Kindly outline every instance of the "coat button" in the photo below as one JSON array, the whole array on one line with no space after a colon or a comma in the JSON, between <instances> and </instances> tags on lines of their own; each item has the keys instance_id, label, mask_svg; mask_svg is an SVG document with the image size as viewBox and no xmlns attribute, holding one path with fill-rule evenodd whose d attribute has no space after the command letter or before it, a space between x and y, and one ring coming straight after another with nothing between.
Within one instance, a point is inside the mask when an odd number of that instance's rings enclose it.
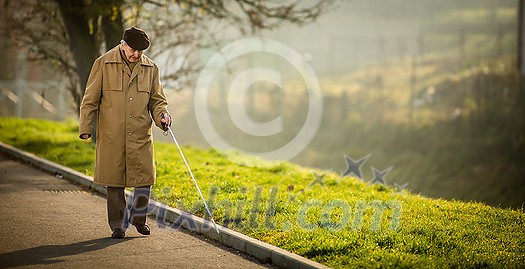
<instances>
[{"instance_id":1,"label":"coat button","mask_svg":"<svg viewBox=\"0 0 525 269\"><path fill-rule=\"evenodd\" d=\"M131 135L131 132L128 132L128 136Z\"/></svg>"},{"instance_id":2,"label":"coat button","mask_svg":"<svg viewBox=\"0 0 525 269\"><path fill-rule=\"evenodd\" d=\"M132 115L129 115L129 118L132 118Z\"/></svg>"},{"instance_id":3,"label":"coat button","mask_svg":"<svg viewBox=\"0 0 525 269\"><path fill-rule=\"evenodd\" d=\"M129 101L130 101L134 98L131 97L129 97Z\"/></svg>"}]
</instances>

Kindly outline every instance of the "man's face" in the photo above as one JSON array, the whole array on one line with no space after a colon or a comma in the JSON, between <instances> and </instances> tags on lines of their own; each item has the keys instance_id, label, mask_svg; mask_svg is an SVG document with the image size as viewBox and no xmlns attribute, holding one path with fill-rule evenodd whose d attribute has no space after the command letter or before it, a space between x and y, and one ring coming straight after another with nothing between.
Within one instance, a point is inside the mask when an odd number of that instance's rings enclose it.
<instances>
[{"instance_id":1,"label":"man's face","mask_svg":"<svg viewBox=\"0 0 525 269\"><path fill-rule=\"evenodd\" d=\"M122 47L126 57L127 58L129 62L137 62L143 53L143 50L135 50L125 43L121 44L123 45Z\"/></svg>"}]
</instances>

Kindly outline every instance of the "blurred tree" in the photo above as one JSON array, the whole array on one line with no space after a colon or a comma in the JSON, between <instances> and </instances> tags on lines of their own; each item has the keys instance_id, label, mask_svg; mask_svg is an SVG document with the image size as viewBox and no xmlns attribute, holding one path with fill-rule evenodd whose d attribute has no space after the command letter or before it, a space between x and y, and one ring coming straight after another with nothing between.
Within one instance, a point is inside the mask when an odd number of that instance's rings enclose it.
<instances>
[{"instance_id":1,"label":"blurred tree","mask_svg":"<svg viewBox=\"0 0 525 269\"><path fill-rule=\"evenodd\" d=\"M525 79L525 34L523 33L525 30L525 0L520 0L518 6L518 69L523 80L524 77ZM521 81L521 85L523 89L525 82Z\"/></svg>"},{"instance_id":2,"label":"blurred tree","mask_svg":"<svg viewBox=\"0 0 525 269\"><path fill-rule=\"evenodd\" d=\"M301 25L313 21L329 7L335 0L317 0L308 4L303 1L282 1L240 0L221 1L217 0L139 0L135 1L113 0L34 0L25 1L8 0L0 0L0 3L7 12L2 12L2 20L9 25L8 34L18 47L27 49L29 58L51 64L66 74L70 81L69 89L78 108L81 101L83 93L93 61L105 51L118 44L125 25L135 25L146 29L155 41L147 53L154 57L166 53L167 58L173 61L171 68L164 72L163 78L181 85L199 70L199 66L192 62L192 55L201 48L211 47L220 43L220 34L234 28L241 34L254 33L261 30L275 28L285 22Z\"/></svg>"},{"instance_id":3,"label":"blurred tree","mask_svg":"<svg viewBox=\"0 0 525 269\"><path fill-rule=\"evenodd\" d=\"M525 115L525 107L522 105L525 101L525 33L524 35L525 27L525 0L519 0L518 9L518 34L517 41L518 39L517 50L517 61L519 76L519 93L517 99L516 105L521 111Z\"/></svg>"}]
</instances>

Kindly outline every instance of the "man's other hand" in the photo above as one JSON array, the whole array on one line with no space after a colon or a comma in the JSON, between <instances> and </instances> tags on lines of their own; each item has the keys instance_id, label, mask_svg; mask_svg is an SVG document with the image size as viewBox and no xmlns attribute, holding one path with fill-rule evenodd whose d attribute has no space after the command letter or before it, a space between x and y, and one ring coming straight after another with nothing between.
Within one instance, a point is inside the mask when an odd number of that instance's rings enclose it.
<instances>
[{"instance_id":1,"label":"man's other hand","mask_svg":"<svg viewBox=\"0 0 525 269\"><path fill-rule=\"evenodd\" d=\"M79 137L84 140L86 140L90 138L92 136L90 134L84 133L79 136Z\"/></svg>"}]
</instances>

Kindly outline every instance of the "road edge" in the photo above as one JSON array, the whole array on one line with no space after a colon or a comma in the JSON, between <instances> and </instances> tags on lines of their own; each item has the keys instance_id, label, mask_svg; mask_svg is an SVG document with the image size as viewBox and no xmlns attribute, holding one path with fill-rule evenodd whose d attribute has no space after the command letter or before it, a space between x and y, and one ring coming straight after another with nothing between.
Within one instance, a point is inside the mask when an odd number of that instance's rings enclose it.
<instances>
[{"instance_id":1,"label":"road edge","mask_svg":"<svg viewBox=\"0 0 525 269\"><path fill-rule=\"evenodd\" d=\"M211 222L202 218L176 208L171 207L152 199L151 198L148 210L155 218L159 224L176 229L183 228L198 233L222 243L228 246L253 256L264 262L270 262L274 265L285 268L329 268L329 267L269 244L232 230L226 227L218 225L219 234L217 234ZM79 184L106 196L107 196L107 191L105 187L94 183L93 178L72 169L39 157L31 153L19 149L10 145L0 142L0 152L27 163L35 167ZM129 191L125 193L129 196L132 195Z\"/></svg>"}]
</instances>

